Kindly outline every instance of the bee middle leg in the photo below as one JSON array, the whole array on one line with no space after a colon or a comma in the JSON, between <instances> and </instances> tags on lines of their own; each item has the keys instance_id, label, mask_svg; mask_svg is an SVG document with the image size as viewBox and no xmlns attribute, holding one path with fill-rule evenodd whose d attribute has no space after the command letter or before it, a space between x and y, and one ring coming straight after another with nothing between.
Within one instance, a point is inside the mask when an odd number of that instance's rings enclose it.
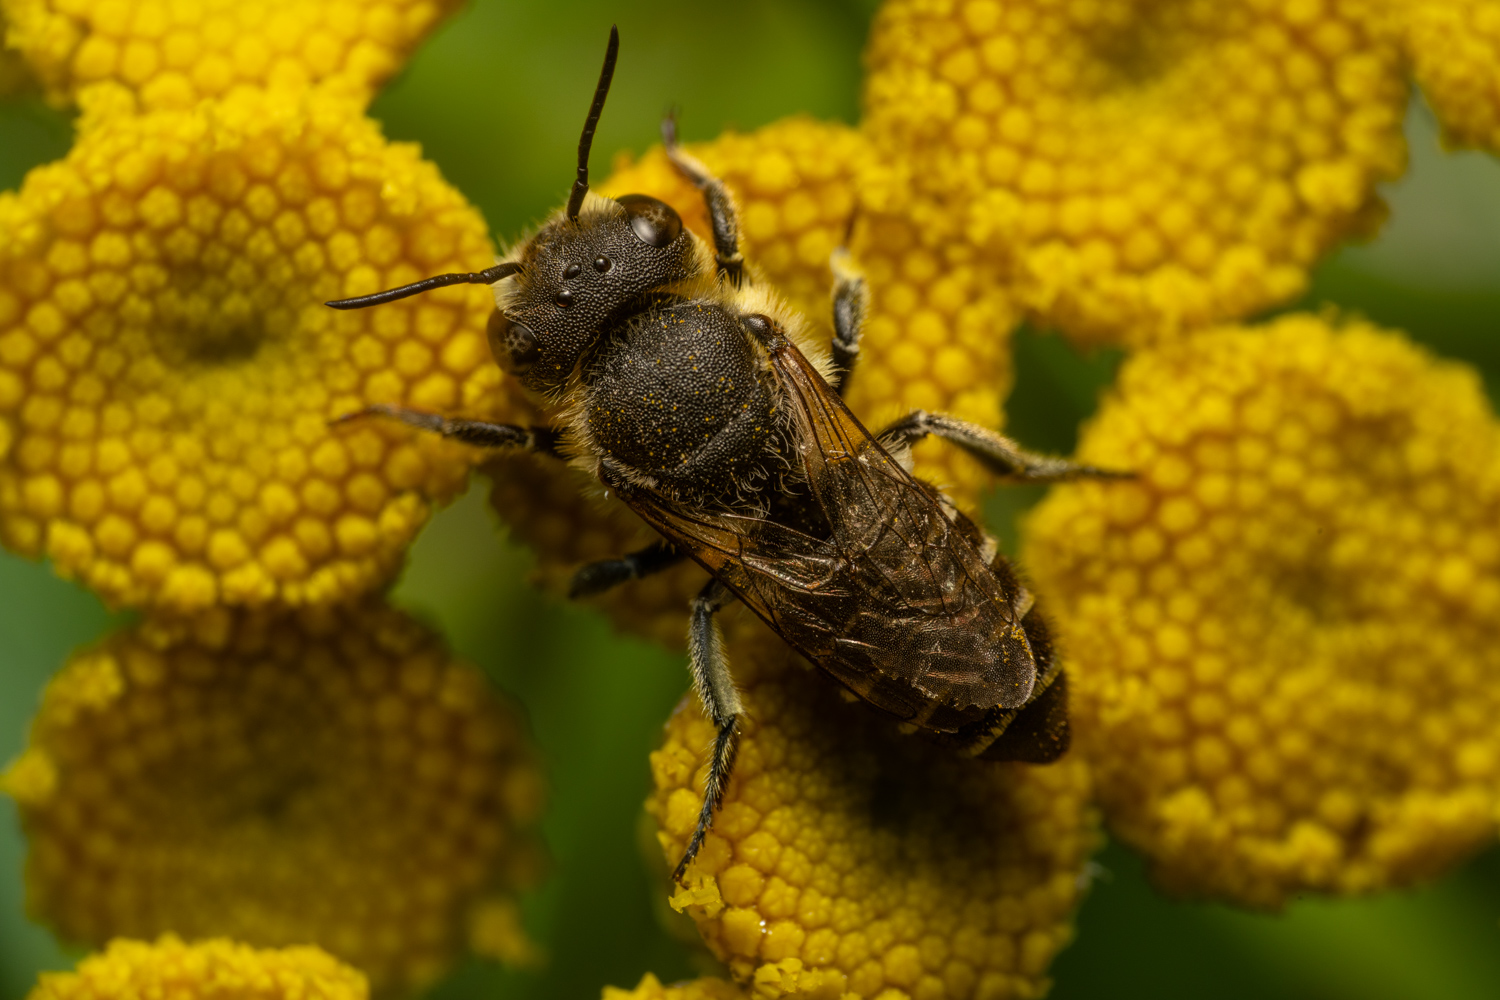
<instances>
[{"instance_id":1,"label":"bee middle leg","mask_svg":"<svg viewBox=\"0 0 1500 1000\"><path fill-rule=\"evenodd\" d=\"M568 596L571 600L603 593L623 583L655 574L678 564L686 558L685 553L663 540L658 540L650 545L615 559L602 560L585 564L576 571L570 584Z\"/></svg>"},{"instance_id":2,"label":"bee middle leg","mask_svg":"<svg viewBox=\"0 0 1500 1000\"><path fill-rule=\"evenodd\" d=\"M336 418L329 423L341 424L368 417L388 417L414 427L474 446L491 448L516 447L557 458L565 458L559 450L560 432L553 427L501 424L458 418L450 418L424 411L388 404L374 404Z\"/></svg>"},{"instance_id":3,"label":"bee middle leg","mask_svg":"<svg viewBox=\"0 0 1500 1000\"><path fill-rule=\"evenodd\" d=\"M1013 482L1040 483L1060 482L1083 478L1130 478L1132 473L1106 469L1027 451L1013 440L986 428L948 415L918 410L914 411L883 430L877 437L886 448L909 448L930 434L957 444L996 475Z\"/></svg>"},{"instance_id":4,"label":"bee middle leg","mask_svg":"<svg viewBox=\"0 0 1500 1000\"><path fill-rule=\"evenodd\" d=\"M702 805L696 825L684 855L673 874L674 881L681 883L688 864L697 856L723 798L734 763L738 738L738 722L744 708L728 667L721 632L714 618L715 613L731 601L734 596L716 578L709 581L692 602L688 638L689 659L695 687L706 713L718 730L712 748Z\"/></svg>"},{"instance_id":5,"label":"bee middle leg","mask_svg":"<svg viewBox=\"0 0 1500 1000\"><path fill-rule=\"evenodd\" d=\"M864 277L854 266L847 248L840 247L830 256L830 266L833 276L832 302L833 320L833 337L831 343L832 360L836 372L833 387L841 398L845 395L859 356L863 324L869 308L869 294Z\"/></svg>"},{"instance_id":6,"label":"bee middle leg","mask_svg":"<svg viewBox=\"0 0 1500 1000\"><path fill-rule=\"evenodd\" d=\"M669 115L662 120L661 131L665 150L674 167L704 195L713 233L718 271L737 288L744 278L744 261L739 247L737 215L730 192L720 179L712 175L702 163L682 150L677 143L675 116Z\"/></svg>"}]
</instances>

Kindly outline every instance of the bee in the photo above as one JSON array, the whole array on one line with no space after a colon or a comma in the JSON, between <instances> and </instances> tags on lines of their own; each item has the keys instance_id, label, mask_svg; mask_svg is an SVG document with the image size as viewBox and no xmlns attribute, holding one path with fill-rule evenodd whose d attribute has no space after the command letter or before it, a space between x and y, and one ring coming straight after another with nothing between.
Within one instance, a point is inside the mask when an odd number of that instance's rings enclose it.
<instances>
[{"instance_id":1,"label":"bee","mask_svg":"<svg viewBox=\"0 0 1500 1000\"><path fill-rule=\"evenodd\" d=\"M1113 473L1031 453L991 430L941 414L916 411L873 435L842 401L857 358L870 292L843 250L833 255L833 342L822 364L798 317L741 257L735 204L725 185L677 145L671 117L663 125L664 145L675 167L703 194L711 223L712 245L684 227L676 209L647 195L604 198L588 190L588 155L619 56L614 28L580 140L576 178L565 206L488 270L438 276L387 291L327 303L338 310L369 307L453 283L493 285L497 306L487 326L493 357L558 421L554 427L492 424L379 403L339 419L383 416L477 446L524 448L576 464L626 504L662 537L641 551L583 566L572 579L571 596L582 598L692 559L712 575L691 605L687 644L694 687L716 729L699 821L673 877L679 882L704 841L733 768L741 706L714 615L736 598L849 692L914 730L979 759L1049 763L1068 748L1066 682L1035 601L991 540L940 491L910 473L910 447L931 434L952 441L996 474L1011 481L1046 482Z\"/></svg>"}]
</instances>

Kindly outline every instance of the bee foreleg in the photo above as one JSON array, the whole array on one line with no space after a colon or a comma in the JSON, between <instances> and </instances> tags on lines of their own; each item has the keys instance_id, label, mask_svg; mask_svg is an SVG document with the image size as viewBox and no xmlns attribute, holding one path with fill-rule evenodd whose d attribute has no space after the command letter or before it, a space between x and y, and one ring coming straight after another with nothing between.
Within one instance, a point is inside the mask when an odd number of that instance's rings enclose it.
<instances>
[{"instance_id":1,"label":"bee foreleg","mask_svg":"<svg viewBox=\"0 0 1500 1000\"><path fill-rule=\"evenodd\" d=\"M1027 451L1011 439L981 426L946 415L919 410L911 413L888 427L877 436L888 449L909 448L930 434L949 441L961 447L997 476L1016 482L1044 483L1065 481L1082 478L1129 478L1133 473L1105 469Z\"/></svg>"},{"instance_id":2,"label":"bee foreleg","mask_svg":"<svg viewBox=\"0 0 1500 1000\"><path fill-rule=\"evenodd\" d=\"M329 423L340 424L371 416L390 417L415 428L436 433L444 437L479 447L493 448L516 447L557 458L565 458L559 450L560 432L552 427L488 423L481 421L447 417L423 411L387 404L374 404L336 418Z\"/></svg>"},{"instance_id":3,"label":"bee foreleg","mask_svg":"<svg viewBox=\"0 0 1500 1000\"><path fill-rule=\"evenodd\" d=\"M837 373L834 387L841 397L845 395L859 354L862 328L869 306L869 294L864 277L853 265L847 249L840 247L831 254L830 265L834 280L832 294L833 317L832 360Z\"/></svg>"},{"instance_id":4,"label":"bee foreleg","mask_svg":"<svg viewBox=\"0 0 1500 1000\"><path fill-rule=\"evenodd\" d=\"M685 554L664 540L659 540L648 546L615 559L601 560L584 565L573 575L568 594L570 600L600 594L626 582L652 575L678 564L685 558Z\"/></svg>"},{"instance_id":5,"label":"bee foreleg","mask_svg":"<svg viewBox=\"0 0 1500 1000\"><path fill-rule=\"evenodd\" d=\"M723 797L734 763L742 704L729 669L721 632L713 615L734 598L716 578L710 581L692 602L688 639L689 658L695 686L707 715L718 730L712 747L703 801L695 829L684 854L673 875L674 880L681 883L688 865L698 853Z\"/></svg>"},{"instance_id":6,"label":"bee foreleg","mask_svg":"<svg viewBox=\"0 0 1500 1000\"><path fill-rule=\"evenodd\" d=\"M662 122L661 129L664 147L674 167L704 195L713 233L718 271L736 287L740 286L743 276L744 261L739 248L737 215L731 194L722 181L711 174L700 161L681 150L677 143L675 117L669 114Z\"/></svg>"}]
</instances>

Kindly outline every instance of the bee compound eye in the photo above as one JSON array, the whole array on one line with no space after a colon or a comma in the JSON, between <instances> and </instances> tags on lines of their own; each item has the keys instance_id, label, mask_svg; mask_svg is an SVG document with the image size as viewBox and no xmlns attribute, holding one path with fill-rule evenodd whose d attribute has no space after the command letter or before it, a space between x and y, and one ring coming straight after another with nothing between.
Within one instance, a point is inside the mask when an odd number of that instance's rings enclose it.
<instances>
[{"instance_id":1,"label":"bee compound eye","mask_svg":"<svg viewBox=\"0 0 1500 1000\"><path fill-rule=\"evenodd\" d=\"M488 341L493 355L500 368L509 374L520 376L526 373L540 360L540 347L535 333L528 327L511 319L497 309L490 316L487 325Z\"/></svg>"},{"instance_id":2,"label":"bee compound eye","mask_svg":"<svg viewBox=\"0 0 1500 1000\"><path fill-rule=\"evenodd\" d=\"M643 195L626 195L617 200L625 208L632 231L640 241L655 248L665 248L681 234L682 223L679 215L672 207L657 199Z\"/></svg>"}]
</instances>

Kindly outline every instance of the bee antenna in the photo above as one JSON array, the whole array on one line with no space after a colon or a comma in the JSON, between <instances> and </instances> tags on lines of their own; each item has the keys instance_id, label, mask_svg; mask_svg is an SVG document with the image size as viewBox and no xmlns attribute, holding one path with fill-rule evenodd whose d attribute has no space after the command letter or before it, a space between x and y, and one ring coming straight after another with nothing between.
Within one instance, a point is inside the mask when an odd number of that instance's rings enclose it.
<instances>
[{"instance_id":1,"label":"bee antenna","mask_svg":"<svg viewBox=\"0 0 1500 1000\"><path fill-rule=\"evenodd\" d=\"M492 284L506 277L519 273L522 269L519 263L505 262L477 272L443 274L406 285L362 296L326 302L326 306L343 310L363 308L391 302L437 288L457 284Z\"/></svg>"},{"instance_id":2,"label":"bee antenna","mask_svg":"<svg viewBox=\"0 0 1500 1000\"><path fill-rule=\"evenodd\" d=\"M579 143L577 174L566 207L566 215L569 220L576 222L585 196L589 188L588 175L588 161L594 134L611 84L619 50L619 39L617 26L612 25L604 61L599 79Z\"/></svg>"}]
</instances>

